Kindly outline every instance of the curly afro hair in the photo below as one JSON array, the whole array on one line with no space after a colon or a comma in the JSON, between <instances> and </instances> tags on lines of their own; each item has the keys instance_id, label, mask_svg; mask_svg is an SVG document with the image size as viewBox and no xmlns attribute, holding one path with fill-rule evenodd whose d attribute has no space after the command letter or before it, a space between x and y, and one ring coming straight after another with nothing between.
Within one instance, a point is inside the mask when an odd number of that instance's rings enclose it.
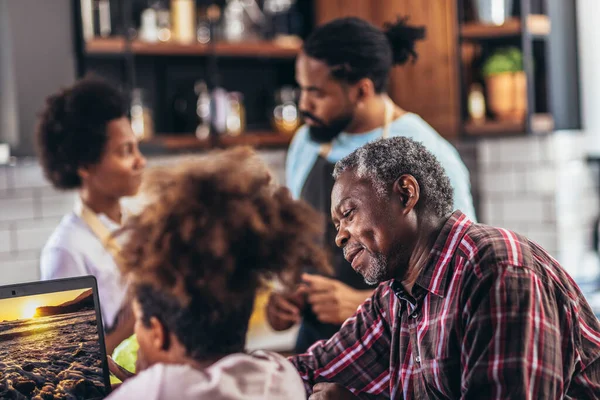
<instances>
[{"instance_id":1,"label":"curly afro hair","mask_svg":"<svg viewBox=\"0 0 600 400\"><path fill-rule=\"evenodd\" d=\"M270 171L254 152L246 147L212 153L174 166L161 167L148 171L142 192L146 197L146 205L139 214L130 218L121 231L126 237L119 264L123 275L131 285L134 295L141 306L145 323L155 316L186 348L189 356L197 359L243 351L255 295L267 279L276 278L287 284L298 283L302 266L311 266L323 272L328 271L326 257L318 243L323 224L318 214L305 203L293 199L288 190L272 183Z\"/></svg>"},{"instance_id":2,"label":"curly afro hair","mask_svg":"<svg viewBox=\"0 0 600 400\"><path fill-rule=\"evenodd\" d=\"M45 107L40 117L36 132L38 153L45 176L55 188L64 190L80 188L81 180L77 172L80 167L97 164L101 159L104 152L108 138L106 127L109 122L127 115L127 106L126 99L120 91L102 79L95 77L88 77L79 81L72 86L52 95L47 98Z\"/></svg>"}]
</instances>

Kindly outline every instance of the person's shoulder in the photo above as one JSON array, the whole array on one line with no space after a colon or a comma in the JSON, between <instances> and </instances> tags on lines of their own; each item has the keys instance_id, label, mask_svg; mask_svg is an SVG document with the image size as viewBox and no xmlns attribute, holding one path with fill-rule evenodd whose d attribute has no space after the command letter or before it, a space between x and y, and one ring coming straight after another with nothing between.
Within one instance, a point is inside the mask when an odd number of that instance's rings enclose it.
<instances>
[{"instance_id":1,"label":"person's shoulder","mask_svg":"<svg viewBox=\"0 0 600 400\"><path fill-rule=\"evenodd\" d=\"M149 400L158 400L163 399L161 387L169 369L178 367L171 367L164 364L156 364L151 367L139 373L121 384L106 400L127 400L135 398L143 398Z\"/></svg>"},{"instance_id":2,"label":"person's shoulder","mask_svg":"<svg viewBox=\"0 0 600 400\"><path fill-rule=\"evenodd\" d=\"M534 276L544 284L560 287L560 291L570 290L576 286L565 270L549 252L525 236L511 230L482 224L474 223L469 228L459 244L459 251L470 266L469 270L479 279L486 276L491 278L498 277L502 278L507 273L525 276Z\"/></svg>"},{"instance_id":3,"label":"person's shoulder","mask_svg":"<svg viewBox=\"0 0 600 400\"><path fill-rule=\"evenodd\" d=\"M390 127L390 136L404 136L411 137L421 135L424 133L429 134L433 134L441 137L437 131L421 117L417 114L409 112L394 120Z\"/></svg>"},{"instance_id":4,"label":"person's shoulder","mask_svg":"<svg viewBox=\"0 0 600 400\"><path fill-rule=\"evenodd\" d=\"M278 374L285 376L292 372L296 375L296 371L290 361L281 355L275 352L263 350L257 350L250 353L235 353L223 358L208 369L218 369L224 371L236 371L240 370L240 366L244 366L243 370L247 373L255 374L254 373L267 375L274 374Z\"/></svg>"},{"instance_id":5,"label":"person's shoulder","mask_svg":"<svg viewBox=\"0 0 600 400\"><path fill-rule=\"evenodd\" d=\"M75 253L85 246L90 239L93 239L93 236L83 221L74 213L69 213L63 217L48 239L42 251L45 252L53 251L57 249L65 249Z\"/></svg>"},{"instance_id":6,"label":"person's shoulder","mask_svg":"<svg viewBox=\"0 0 600 400\"><path fill-rule=\"evenodd\" d=\"M438 157L442 157L447 156L448 152L452 153L456 152L454 146L449 142L426 121L422 117L417 114L411 113L407 113L395 121L390 128L390 136L402 136L410 138L423 144Z\"/></svg>"},{"instance_id":7,"label":"person's shoulder","mask_svg":"<svg viewBox=\"0 0 600 400\"><path fill-rule=\"evenodd\" d=\"M522 266L531 261L531 242L525 237L513 231L506 229L478 223L473 223L468 229L462 239L458 249L467 259L473 263L489 265L508 264L515 266Z\"/></svg>"},{"instance_id":8,"label":"person's shoulder","mask_svg":"<svg viewBox=\"0 0 600 400\"><path fill-rule=\"evenodd\" d=\"M288 150L288 154L295 154L300 152L308 146L310 146L312 143L309 136L309 129L307 125L302 125L294 134L289 146Z\"/></svg>"},{"instance_id":9,"label":"person's shoulder","mask_svg":"<svg viewBox=\"0 0 600 400\"><path fill-rule=\"evenodd\" d=\"M460 278L464 289L468 287L494 287L498 285L507 285L518 280L534 281L539 291L537 295L545 296L557 305L565 305L569 307L576 303L579 309L588 307L580 288L569 274L551 254L537 243L522 235L508 229L494 227L482 224L473 224L462 238L458 252L466 267ZM527 291L515 290L506 292L506 296L511 297L529 295ZM463 290L468 295L469 290Z\"/></svg>"},{"instance_id":10,"label":"person's shoulder","mask_svg":"<svg viewBox=\"0 0 600 400\"><path fill-rule=\"evenodd\" d=\"M279 354L271 351L260 350L252 352L251 356L266 363L265 370L267 377L267 381L271 383L271 387L267 388L269 393L267 399L286 399L299 400L305 398L304 394L305 392L304 385L295 366L286 358Z\"/></svg>"},{"instance_id":11,"label":"person's shoulder","mask_svg":"<svg viewBox=\"0 0 600 400\"><path fill-rule=\"evenodd\" d=\"M250 353L251 358L252 357L261 360L265 360L272 361L278 363L288 364L287 358L284 357L280 354L272 351L264 350L257 350Z\"/></svg>"},{"instance_id":12,"label":"person's shoulder","mask_svg":"<svg viewBox=\"0 0 600 400\"><path fill-rule=\"evenodd\" d=\"M110 262L114 262L102 244L85 223L73 212L64 217L49 238L40 253L40 262L39 266L42 279L53 279L90 273L94 274L95 265L101 265Z\"/></svg>"},{"instance_id":13,"label":"person's shoulder","mask_svg":"<svg viewBox=\"0 0 600 400\"><path fill-rule=\"evenodd\" d=\"M293 376L297 374L296 370L292 363L285 357L277 353L272 351L262 350L256 350L249 355L255 360L259 360L259 362L265 362L277 367L280 370L289 375L290 372L293 372Z\"/></svg>"},{"instance_id":14,"label":"person's shoulder","mask_svg":"<svg viewBox=\"0 0 600 400\"><path fill-rule=\"evenodd\" d=\"M290 145L292 146L310 142L309 131L309 127L306 125L301 125L296 131L293 135Z\"/></svg>"}]
</instances>

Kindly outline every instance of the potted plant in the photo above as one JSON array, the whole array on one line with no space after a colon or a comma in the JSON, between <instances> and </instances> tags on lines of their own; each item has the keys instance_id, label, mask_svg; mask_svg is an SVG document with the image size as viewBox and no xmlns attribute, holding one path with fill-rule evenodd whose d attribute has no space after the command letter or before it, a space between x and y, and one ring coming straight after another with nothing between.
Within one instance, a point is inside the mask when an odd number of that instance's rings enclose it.
<instances>
[{"instance_id":1,"label":"potted plant","mask_svg":"<svg viewBox=\"0 0 600 400\"><path fill-rule=\"evenodd\" d=\"M484 63L482 69L482 74L485 80L487 92L489 110L495 115L497 119L507 121L521 121L525 118L527 107L527 93L526 76L523 69L523 58L522 53L518 48L512 47L507 48L501 48L494 52Z\"/></svg>"}]
</instances>

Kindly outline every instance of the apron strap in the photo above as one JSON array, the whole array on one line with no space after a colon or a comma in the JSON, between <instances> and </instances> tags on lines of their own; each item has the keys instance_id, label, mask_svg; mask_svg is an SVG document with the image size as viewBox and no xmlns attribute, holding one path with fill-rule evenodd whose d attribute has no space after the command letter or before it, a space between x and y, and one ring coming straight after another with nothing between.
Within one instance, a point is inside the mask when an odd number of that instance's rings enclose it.
<instances>
[{"instance_id":1,"label":"apron strap","mask_svg":"<svg viewBox=\"0 0 600 400\"><path fill-rule=\"evenodd\" d=\"M75 205L74 211L77 216L79 216L90 229L98 238L108 252L112 255L115 260L117 260L121 251L121 247L117 240L112 236L112 232L102 223L95 212L85 205L79 198Z\"/></svg>"},{"instance_id":2,"label":"apron strap","mask_svg":"<svg viewBox=\"0 0 600 400\"><path fill-rule=\"evenodd\" d=\"M385 112L383 130L381 138L386 139L389 137L389 127L393 121L394 108L394 104L390 98L386 96L385 100ZM321 144L319 151L319 155L325 159L331 153L332 147L332 142Z\"/></svg>"},{"instance_id":3,"label":"apron strap","mask_svg":"<svg viewBox=\"0 0 600 400\"><path fill-rule=\"evenodd\" d=\"M116 264L120 262L121 244L112 236L112 232L102 223L95 212L88 207L78 198L74 207L74 211L98 238L106 250L113 258ZM105 326L106 332L111 332L117 330L121 324L132 318L130 306L132 302L131 293L127 290L118 311L115 315L114 320Z\"/></svg>"},{"instance_id":4,"label":"apron strap","mask_svg":"<svg viewBox=\"0 0 600 400\"><path fill-rule=\"evenodd\" d=\"M331 142L327 143L322 143L319 149L319 155L324 158L326 159L327 157L330 153L332 149L332 143Z\"/></svg>"},{"instance_id":5,"label":"apron strap","mask_svg":"<svg viewBox=\"0 0 600 400\"><path fill-rule=\"evenodd\" d=\"M391 99L390 98L386 96L385 101L386 102L385 107L385 120L383 128L382 138L386 140L389 136L389 134L390 126L393 121L394 110L395 106Z\"/></svg>"}]
</instances>

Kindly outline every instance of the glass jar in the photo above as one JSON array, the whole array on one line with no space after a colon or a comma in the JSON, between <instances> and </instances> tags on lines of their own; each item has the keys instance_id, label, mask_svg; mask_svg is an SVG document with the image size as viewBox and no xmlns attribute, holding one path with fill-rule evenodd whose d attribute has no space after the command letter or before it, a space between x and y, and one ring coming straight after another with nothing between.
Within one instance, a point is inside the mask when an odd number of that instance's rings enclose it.
<instances>
[{"instance_id":1,"label":"glass jar","mask_svg":"<svg viewBox=\"0 0 600 400\"><path fill-rule=\"evenodd\" d=\"M228 109L226 127L226 134L233 136L239 136L244 132L245 128L245 110L243 102L243 97L242 93L238 92L229 92L228 95Z\"/></svg>"},{"instance_id":2,"label":"glass jar","mask_svg":"<svg viewBox=\"0 0 600 400\"><path fill-rule=\"evenodd\" d=\"M289 135L293 135L301 124L300 114L297 103L298 91L291 86L284 86L275 92L275 104L272 115L272 124L274 129L280 134Z\"/></svg>"}]
</instances>

